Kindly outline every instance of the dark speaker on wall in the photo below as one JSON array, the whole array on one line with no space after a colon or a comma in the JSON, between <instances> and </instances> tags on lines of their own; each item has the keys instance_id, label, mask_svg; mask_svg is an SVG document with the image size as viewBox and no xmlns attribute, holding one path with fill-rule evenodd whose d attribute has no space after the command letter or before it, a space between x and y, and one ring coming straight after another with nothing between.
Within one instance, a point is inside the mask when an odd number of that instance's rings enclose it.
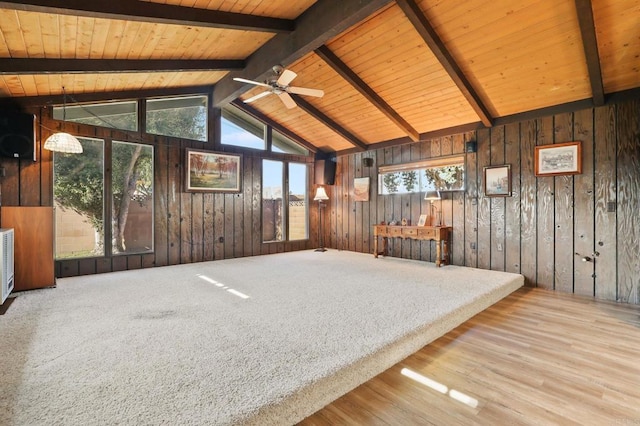
<instances>
[{"instance_id":1,"label":"dark speaker on wall","mask_svg":"<svg viewBox=\"0 0 640 426\"><path fill-rule=\"evenodd\" d=\"M0 156L21 159L30 159L36 162L35 153L35 115L26 113L10 111L0 111Z\"/></svg>"},{"instance_id":2,"label":"dark speaker on wall","mask_svg":"<svg viewBox=\"0 0 640 426\"><path fill-rule=\"evenodd\" d=\"M335 185L336 163L336 157L330 157L325 159L316 160L315 167L315 184L322 185Z\"/></svg>"}]
</instances>

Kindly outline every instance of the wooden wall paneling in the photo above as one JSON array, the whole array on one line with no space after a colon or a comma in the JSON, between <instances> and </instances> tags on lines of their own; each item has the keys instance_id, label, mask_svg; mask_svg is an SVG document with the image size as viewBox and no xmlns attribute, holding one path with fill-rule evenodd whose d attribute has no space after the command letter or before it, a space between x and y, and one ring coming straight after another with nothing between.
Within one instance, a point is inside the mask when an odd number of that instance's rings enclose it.
<instances>
[{"instance_id":1,"label":"wooden wall paneling","mask_svg":"<svg viewBox=\"0 0 640 426\"><path fill-rule=\"evenodd\" d=\"M57 276L61 278L76 276L80 274L79 264L77 258L72 260L64 260L59 262L61 266L60 267L60 275ZM110 261L108 269L98 270L98 272L112 272ZM16 286L13 291L17 291L19 290Z\"/></svg>"},{"instance_id":2,"label":"wooden wall paneling","mask_svg":"<svg viewBox=\"0 0 640 426\"><path fill-rule=\"evenodd\" d=\"M636 99L618 106L617 136L618 134L617 165L618 169L617 178L618 201L617 206L618 211L617 218L618 244L617 248L618 260L618 299L623 302L639 304L640 300L640 217L639 213L640 207L640 100Z\"/></svg>"},{"instance_id":3,"label":"wooden wall paneling","mask_svg":"<svg viewBox=\"0 0 640 426\"><path fill-rule=\"evenodd\" d=\"M88 258L84 259L80 259L78 262L78 271L79 275L86 275L95 274L96 272L96 262L95 258Z\"/></svg>"},{"instance_id":4,"label":"wooden wall paneling","mask_svg":"<svg viewBox=\"0 0 640 426\"><path fill-rule=\"evenodd\" d=\"M214 193L214 260L220 260L225 258L225 193ZM268 252L262 254L269 253Z\"/></svg>"},{"instance_id":5,"label":"wooden wall paneling","mask_svg":"<svg viewBox=\"0 0 640 426\"><path fill-rule=\"evenodd\" d=\"M260 180L261 182L260 168L258 165L259 159L255 157L248 158L244 157L245 165L244 164L245 173L243 187L245 202L244 210L245 212L245 223L244 230L245 234L244 249L245 256L255 255L259 249L261 241L257 238L261 235L261 210L260 206L261 196L261 189ZM308 184L307 188L312 188Z\"/></svg>"},{"instance_id":6,"label":"wooden wall paneling","mask_svg":"<svg viewBox=\"0 0 640 426\"><path fill-rule=\"evenodd\" d=\"M465 257L465 191L454 191L452 194L452 224L453 230L452 241L450 249L451 259L452 264L461 266L464 265ZM462 134L454 135L452 139L453 145L453 154L460 154L464 153L465 140L475 140L474 133Z\"/></svg>"},{"instance_id":7,"label":"wooden wall paneling","mask_svg":"<svg viewBox=\"0 0 640 426\"><path fill-rule=\"evenodd\" d=\"M244 235L246 219L245 214L250 216L250 212L244 212L245 200L245 190L243 185L242 191L233 195L234 206L233 210L234 214L233 237L233 257L241 257L245 255L244 240ZM288 235L286 229L284 229L285 235ZM287 204L283 208L288 209ZM244 181L244 175L241 180ZM243 174L247 171L243 170ZM286 227L286 223L282 225Z\"/></svg>"},{"instance_id":8,"label":"wooden wall paneling","mask_svg":"<svg viewBox=\"0 0 640 426\"><path fill-rule=\"evenodd\" d=\"M254 255L260 254L262 249L262 166L261 168L262 161L258 158L253 158L253 172L251 182L251 228L251 253ZM310 224L317 223L317 216L316 219L308 221ZM313 206L311 206L311 212L314 211ZM310 184L308 188L312 188ZM314 198L312 194L310 198ZM306 200L310 200L308 196ZM316 217L312 215L311 218Z\"/></svg>"},{"instance_id":9,"label":"wooden wall paneling","mask_svg":"<svg viewBox=\"0 0 640 426\"><path fill-rule=\"evenodd\" d=\"M377 186L375 183L375 176L373 172L376 167L364 167L361 160L360 165L362 169L362 177L369 177L369 202L362 202L362 225L363 241L362 252L367 253L373 253L373 246L372 241L373 235L372 226L376 219L375 215L376 211L371 208L377 204L375 200L378 195L373 191L377 190ZM371 158L371 153L367 152L362 155L362 159L367 158Z\"/></svg>"},{"instance_id":10,"label":"wooden wall paneling","mask_svg":"<svg viewBox=\"0 0 640 426\"><path fill-rule=\"evenodd\" d=\"M179 196L180 200L180 235L179 239L180 243L180 263L192 263L193 261L192 253L196 244L192 231L193 218L192 201L193 193L181 192Z\"/></svg>"},{"instance_id":11,"label":"wooden wall paneling","mask_svg":"<svg viewBox=\"0 0 640 426\"><path fill-rule=\"evenodd\" d=\"M417 225L419 217L422 212L423 205L425 202L423 199L425 193L419 192L411 195L411 209L408 217L411 221L411 225ZM410 161L418 161L422 159L421 143L413 143L409 145L410 153ZM419 240L408 240L411 252L411 258L417 260L421 259L421 245Z\"/></svg>"},{"instance_id":12,"label":"wooden wall paneling","mask_svg":"<svg viewBox=\"0 0 640 426\"><path fill-rule=\"evenodd\" d=\"M392 211L391 218L399 224L403 214L402 207L403 196L400 194L393 194L388 196L392 204ZM399 238L394 238L389 241L389 244L392 248L391 252L394 257L402 257L402 250L403 240ZM392 158L389 164L398 164L402 163L402 146L396 146L391 148L391 152Z\"/></svg>"},{"instance_id":13,"label":"wooden wall paneling","mask_svg":"<svg viewBox=\"0 0 640 426\"><path fill-rule=\"evenodd\" d=\"M214 224L214 197L213 193L205 193L203 196L203 261L209 261L214 260L214 243L215 239Z\"/></svg>"},{"instance_id":14,"label":"wooden wall paneling","mask_svg":"<svg viewBox=\"0 0 640 426\"><path fill-rule=\"evenodd\" d=\"M478 254L477 267L483 269L490 269L491 265L491 228L491 198L484 195L484 167L490 165L491 157L491 138L489 129L482 129L477 131L478 139L477 143L478 165L478 221L477 250Z\"/></svg>"},{"instance_id":15,"label":"wooden wall paneling","mask_svg":"<svg viewBox=\"0 0 640 426\"><path fill-rule=\"evenodd\" d=\"M224 258L227 259L233 258L235 253L234 251L235 235L234 229L235 223L235 214L234 210L235 202L235 194L225 194L223 195L224 199ZM241 218L237 219L241 221Z\"/></svg>"},{"instance_id":16,"label":"wooden wall paneling","mask_svg":"<svg viewBox=\"0 0 640 426\"><path fill-rule=\"evenodd\" d=\"M480 193L481 189L478 186L479 181L478 172L478 153L466 153L465 164L466 179L465 190L465 210L464 214L465 226L465 233L464 242L465 246L464 253L464 265L470 267L477 267L478 263L478 206ZM478 141L478 136L476 132L473 140Z\"/></svg>"},{"instance_id":17,"label":"wooden wall paneling","mask_svg":"<svg viewBox=\"0 0 640 426\"><path fill-rule=\"evenodd\" d=\"M419 241L420 245L420 259L424 261L431 261L431 253L432 249L430 241ZM419 142L420 145L421 159L427 159L431 157L431 141L429 140ZM422 214L427 214L430 219L431 211L431 206L430 202L423 201L422 210L421 209ZM434 248L435 251L435 245Z\"/></svg>"},{"instance_id":18,"label":"wooden wall paneling","mask_svg":"<svg viewBox=\"0 0 640 426\"><path fill-rule=\"evenodd\" d=\"M411 220L411 215L412 211L411 206L413 196L410 194L401 194L400 197L401 207L400 205L401 211L400 218L398 220L400 225L402 219ZM400 239L402 252L401 257L409 260L412 256L412 244L411 240ZM411 163L411 150L409 145L401 145L401 158L400 163Z\"/></svg>"},{"instance_id":19,"label":"wooden wall paneling","mask_svg":"<svg viewBox=\"0 0 640 426\"><path fill-rule=\"evenodd\" d=\"M555 289L569 293L573 291L573 282L574 260L576 256L574 250L574 179L572 175L555 177ZM562 143L574 140L573 131L573 113L565 113L554 116L554 143Z\"/></svg>"},{"instance_id":20,"label":"wooden wall paneling","mask_svg":"<svg viewBox=\"0 0 640 426\"><path fill-rule=\"evenodd\" d=\"M582 142L582 174L574 175L574 252L584 256L591 257L595 250L594 233L594 135L593 127L594 115L594 109L585 109L574 113L574 139ZM574 293L587 296L594 296L595 275L595 263L597 259L592 262L580 262L581 257L577 256L574 259L574 284L573 289Z\"/></svg>"},{"instance_id":21,"label":"wooden wall paneling","mask_svg":"<svg viewBox=\"0 0 640 426\"><path fill-rule=\"evenodd\" d=\"M365 229L369 229L368 223L364 224L364 212L367 202L361 202L363 201L355 202L354 200L355 208L355 252L364 252L365 240ZM362 153L359 153L354 156L355 165L354 163L354 178L360 178L365 177L362 165ZM367 210L367 216L368 214L368 207Z\"/></svg>"},{"instance_id":22,"label":"wooden wall paneling","mask_svg":"<svg viewBox=\"0 0 640 426\"><path fill-rule=\"evenodd\" d=\"M204 207L204 200L203 193L193 193L191 197L191 210L192 214L191 223L191 262L202 262L204 259L204 226L205 222Z\"/></svg>"},{"instance_id":23,"label":"wooden wall paneling","mask_svg":"<svg viewBox=\"0 0 640 426\"><path fill-rule=\"evenodd\" d=\"M511 196L505 198L505 242L504 246L505 254L505 272L521 273L521 156L520 123L514 123L505 126L505 163L511 165L511 180L512 192Z\"/></svg>"},{"instance_id":24,"label":"wooden wall paneling","mask_svg":"<svg viewBox=\"0 0 640 426\"><path fill-rule=\"evenodd\" d=\"M376 223L380 224L383 222L387 223L388 219L388 215L386 213L386 207L388 196L384 195L378 195L381 189L379 186L383 184L378 181L378 167L385 164L386 160L385 156L386 152L386 149L379 149L375 151L375 170L376 178L375 176L376 184L376 198L377 198L375 207L376 211Z\"/></svg>"},{"instance_id":25,"label":"wooden wall paneling","mask_svg":"<svg viewBox=\"0 0 640 426\"><path fill-rule=\"evenodd\" d=\"M99 258L97 259L96 260L96 269L97 273L104 273L111 272L113 271L112 262L112 258Z\"/></svg>"},{"instance_id":26,"label":"wooden wall paneling","mask_svg":"<svg viewBox=\"0 0 640 426\"><path fill-rule=\"evenodd\" d=\"M112 270L114 272L119 271L123 271L127 270L127 257L123 255L118 255L120 256L115 256L111 258Z\"/></svg>"},{"instance_id":27,"label":"wooden wall paneling","mask_svg":"<svg viewBox=\"0 0 640 426\"><path fill-rule=\"evenodd\" d=\"M370 201L368 204L369 210L368 221L364 223L367 228L368 238L368 243L365 247L367 253L373 253L373 245L374 239L372 227L375 224L379 223L378 216L378 194L377 169L377 151L369 151L366 156L367 157L373 159L373 166L365 169L367 174L370 178Z\"/></svg>"},{"instance_id":28,"label":"wooden wall paneling","mask_svg":"<svg viewBox=\"0 0 640 426\"><path fill-rule=\"evenodd\" d=\"M617 300L617 230L616 211L609 212L607 208L609 201L617 205L616 186L617 165L616 160L617 153L616 134L616 106L604 106L595 109L594 140L595 138L594 157L595 168L594 172L595 214L595 249L600 253L595 262L595 297L608 300Z\"/></svg>"},{"instance_id":29,"label":"wooden wall paneling","mask_svg":"<svg viewBox=\"0 0 640 426\"><path fill-rule=\"evenodd\" d=\"M429 158L440 157L442 152L441 149L442 141L441 143L441 138L435 138L430 141L429 148ZM430 223L435 223L437 220L437 212L440 212L442 215L442 200L433 202L433 204L437 210L433 211L429 203L429 219ZM428 253L428 261L435 262L436 256L436 250L434 241L425 241L429 248Z\"/></svg>"},{"instance_id":30,"label":"wooden wall paneling","mask_svg":"<svg viewBox=\"0 0 640 426\"><path fill-rule=\"evenodd\" d=\"M340 198L341 208L340 215L338 218L338 249L343 250L348 249L348 235L350 210L351 210L349 194L349 169L347 158L343 158L339 163L340 168L338 168L341 178L339 181L336 177L336 184L335 186L338 192L337 198Z\"/></svg>"},{"instance_id":31,"label":"wooden wall paneling","mask_svg":"<svg viewBox=\"0 0 640 426\"><path fill-rule=\"evenodd\" d=\"M347 169L348 173L347 186L347 191L349 203L348 226L348 233L349 237L347 239L348 243L345 249L352 251L356 251L356 241L358 240L356 219L357 220L357 204L354 200L354 193L353 184L357 172L355 162L357 156L349 156L349 161L347 161Z\"/></svg>"},{"instance_id":32,"label":"wooden wall paneling","mask_svg":"<svg viewBox=\"0 0 640 426\"><path fill-rule=\"evenodd\" d=\"M154 151L154 232L154 240L155 262L155 266L164 266L168 265L168 246L169 222L168 218L169 212L169 200L168 187L169 189L168 174L169 165L168 146L164 143L160 143L155 146Z\"/></svg>"},{"instance_id":33,"label":"wooden wall paneling","mask_svg":"<svg viewBox=\"0 0 640 426\"><path fill-rule=\"evenodd\" d=\"M553 177L537 177L536 209L537 217L537 269L536 273L537 279L536 286L547 289L554 289L554 257L555 253L554 234L554 196L555 182ZM536 145L547 145L553 143L553 117L546 117L536 121L537 123L537 136Z\"/></svg>"},{"instance_id":34,"label":"wooden wall paneling","mask_svg":"<svg viewBox=\"0 0 640 426\"><path fill-rule=\"evenodd\" d=\"M131 256L126 256L126 266L127 270L131 270L140 269L142 268L142 256L140 255L129 255Z\"/></svg>"},{"instance_id":35,"label":"wooden wall paneling","mask_svg":"<svg viewBox=\"0 0 640 426\"><path fill-rule=\"evenodd\" d=\"M343 221L345 202L343 196L342 185L345 178L343 171L344 158L338 158L336 169L335 179L336 184L332 186L336 204L335 223L335 248L340 250L343 249L343 245L344 233L342 228L343 226Z\"/></svg>"},{"instance_id":36,"label":"wooden wall paneling","mask_svg":"<svg viewBox=\"0 0 640 426\"><path fill-rule=\"evenodd\" d=\"M19 163L25 161L31 161L29 160L18 160L11 158L0 158L0 167L5 168L5 175L0 183L1 187L0 198L1 196L0 204L6 206L20 206L20 168Z\"/></svg>"},{"instance_id":37,"label":"wooden wall paneling","mask_svg":"<svg viewBox=\"0 0 640 426\"><path fill-rule=\"evenodd\" d=\"M168 182L167 194L168 216L168 264L171 265L179 264L181 260L181 194L183 186L182 148L178 145L169 145L168 156L167 180Z\"/></svg>"},{"instance_id":38,"label":"wooden wall paneling","mask_svg":"<svg viewBox=\"0 0 640 426\"><path fill-rule=\"evenodd\" d=\"M337 230L339 217L341 217L341 201L338 196L338 192L335 185L331 186L326 185L326 189L329 199L323 212L323 223L325 240L324 242L325 246L337 249L338 247L338 232ZM336 179L338 179L338 165L336 168Z\"/></svg>"},{"instance_id":39,"label":"wooden wall paneling","mask_svg":"<svg viewBox=\"0 0 640 426\"><path fill-rule=\"evenodd\" d=\"M27 159L18 159L20 176L19 180L20 184L19 197L19 205L24 206L40 206L40 187L41 183L40 178L41 173L40 162Z\"/></svg>"},{"instance_id":40,"label":"wooden wall paneling","mask_svg":"<svg viewBox=\"0 0 640 426\"><path fill-rule=\"evenodd\" d=\"M43 136L45 130L40 124L48 113L46 109L40 108L36 111L32 111L37 115L36 130L36 151L37 160L40 164L39 188L40 188L40 206L53 206L53 152L43 148L45 139Z\"/></svg>"},{"instance_id":41,"label":"wooden wall paneling","mask_svg":"<svg viewBox=\"0 0 640 426\"><path fill-rule=\"evenodd\" d=\"M505 197L492 197L490 200L490 239L491 243L490 254L490 269L494 270L505 271L505 221L505 203L506 205ZM490 165L500 165L505 164L505 126L496 126L490 129Z\"/></svg>"},{"instance_id":42,"label":"wooden wall paneling","mask_svg":"<svg viewBox=\"0 0 640 426\"><path fill-rule=\"evenodd\" d=\"M537 125L535 120L529 120L521 123L520 127L521 131L520 144L521 167L520 180L520 203L521 209L520 214L521 226L520 224L521 260L521 273L525 278L525 284L529 286L534 286L537 281L536 271L537 243L538 239L537 234L537 180L534 173L534 148L536 144L537 132Z\"/></svg>"},{"instance_id":43,"label":"wooden wall paneling","mask_svg":"<svg viewBox=\"0 0 640 426\"><path fill-rule=\"evenodd\" d=\"M155 263L155 255L152 253L149 253L142 255L142 268L148 268L153 267Z\"/></svg>"}]
</instances>

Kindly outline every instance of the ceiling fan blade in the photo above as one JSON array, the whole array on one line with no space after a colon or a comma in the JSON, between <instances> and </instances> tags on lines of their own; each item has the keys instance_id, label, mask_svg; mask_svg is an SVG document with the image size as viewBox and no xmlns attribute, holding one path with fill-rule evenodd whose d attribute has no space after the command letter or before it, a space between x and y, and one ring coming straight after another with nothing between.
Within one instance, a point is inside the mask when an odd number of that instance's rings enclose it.
<instances>
[{"instance_id":1,"label":"ceiling fan blade","mask_svg":"<svg viewBox=\"0 0 640 426\"><path fill-rule=\"evenodd\" d=\"M237 78L237 77L232 79L235 81L251 84L270 88L271 86L265 83L263 83L255 81L242 78Z\"/></svg>"},{"instance_id":2,"label":"ceiling fan blade","mask_svg":"<svg viewBox=\"0 0 640 426\"><path fill-rule=\"evenodd\" d=\"M278 94L279 97L285 105L286 107L290 109L296 107L297 105L296 103L290 95L286 92L282 92Z\"/></svg>"},{"instance_id":3,"label":"ceiling fan blade","mask_svg":"<svg viewBox=\"0 0 640 426\"><path fill-rule=\"evenodd\" d=\"M296 73L290 70L285 69L280 76L277 81L277 84L283 86L288 86L289 84L297 75Z\"/></svg>"},{"instance_id":4,"label":"ceiling fan blade","mask_svg":"<svg viewBox=\"0 0 640 426\"><path fill-rule=\"evenodd\" d=\"M243 101L245 103L249 103L254 101L271 94L273 92L269 91L265 91L263 92L258 94L254 96Z\"/></svg>"},{"instance_id":5,"label":"ceiling fan blade","mask_svg":"<svg viewBox=\"0 0 640 426\"><path fill-rule=\"evenodd\" d=\"M324 91L319 89L315 89L299 87L288 87L287 91L291 93L302 95L306 95L310 96L321 97L324 95Z\"/></svg>"}]
</instances>

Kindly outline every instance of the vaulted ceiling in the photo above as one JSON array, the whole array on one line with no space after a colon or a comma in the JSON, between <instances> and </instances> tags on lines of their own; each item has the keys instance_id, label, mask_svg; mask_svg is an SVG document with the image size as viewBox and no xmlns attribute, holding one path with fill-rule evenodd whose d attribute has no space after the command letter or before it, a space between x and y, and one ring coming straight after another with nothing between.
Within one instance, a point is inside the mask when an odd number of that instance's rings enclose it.
<instances>
[{"instance_id":1,"label":"vaulted ceiling","mask_svg":"<svg viewBox=\"0 0 640 426\"><path fill-rule=\"evenodd\" d=\"M213 106L219 107L231 102L326 153L360 151L387 144L421 140L438 133L464 131L557 108L602 105L615 96L640 96L640 2L634 0L271 0L112 0L105 2L80 0L0 0L0 97L31 104L60 103L63 91L81 101L191 93L212 93ZM277 96L266 96L247 104L242 102L265 89L234 81L234 76L263 82L273 76L272 66L279 64L299 74L290 85L323 89L324 98L294 95L297 107L288 109Z\"/></svg>"}]
</instances>

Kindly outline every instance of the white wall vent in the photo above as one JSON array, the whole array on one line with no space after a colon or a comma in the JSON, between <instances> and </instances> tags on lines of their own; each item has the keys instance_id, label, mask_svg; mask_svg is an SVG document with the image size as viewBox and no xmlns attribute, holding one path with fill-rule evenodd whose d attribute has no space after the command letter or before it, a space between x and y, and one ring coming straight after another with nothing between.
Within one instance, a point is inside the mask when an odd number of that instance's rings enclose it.
<instances>
[{"instance_id":1,"label":"white wall vent","mask_svg":"<svg viewBox=\"0 0 640 426\"><path fill-rule=\"evenodd\" d=\"M0 257L1 303L4 303L14 287L14 228L2 228L0 231Z\"/></svg>"}]
</instances>

